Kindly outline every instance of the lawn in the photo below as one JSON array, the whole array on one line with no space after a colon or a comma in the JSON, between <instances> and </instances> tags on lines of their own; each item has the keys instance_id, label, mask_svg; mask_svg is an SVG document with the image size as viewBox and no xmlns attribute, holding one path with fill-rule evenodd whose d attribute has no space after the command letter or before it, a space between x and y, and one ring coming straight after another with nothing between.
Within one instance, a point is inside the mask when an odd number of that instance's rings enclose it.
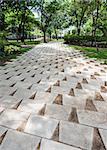
<instances>
[{"instance_id":1,"label":"lawn","mask_svg":"<svg viewBox=\"0 0 107 150\"><path fill-rule=\"evenodd\" d=\"M90 58L95 58L99 60L103 60L107 61L107 48L99 48L99 51L96 51L98 50L94 47L83 47L85 46L81 47L83 46L79 46L71 45L73 46L68 46L77 50L83 51L87 57L88 56Z\"/></svg>"}]
</instances>

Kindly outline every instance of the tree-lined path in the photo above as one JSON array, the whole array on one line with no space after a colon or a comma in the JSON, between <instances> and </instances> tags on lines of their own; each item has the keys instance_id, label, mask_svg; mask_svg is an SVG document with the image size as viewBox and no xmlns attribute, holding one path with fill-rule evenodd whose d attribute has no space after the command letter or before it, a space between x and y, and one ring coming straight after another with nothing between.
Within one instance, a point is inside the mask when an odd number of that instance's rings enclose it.
<instances>
[{"instance_id":1,"label":"tree-lined path","mask_svg":"<svg viewBox=\"0 0 107 150\"><path fill-rule=\"evenodd\" d=\"M88 150L103 150L107 149L107 83L106 78L107 66L102 65L98 62L90 59L83 56L82 52L67 48L65 44L52 42L51 43L43 44L38 45L30 51L24 54L11 62L9 62L4 66L0 66L0 150L36 150L77 150L81 149Z\"/></svg>"}]
</instances>

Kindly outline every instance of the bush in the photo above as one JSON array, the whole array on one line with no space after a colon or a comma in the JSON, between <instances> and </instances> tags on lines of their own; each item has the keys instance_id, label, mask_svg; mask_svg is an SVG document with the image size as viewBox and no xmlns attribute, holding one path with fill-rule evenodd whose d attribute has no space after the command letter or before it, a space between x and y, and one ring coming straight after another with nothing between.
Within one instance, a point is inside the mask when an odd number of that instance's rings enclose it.
<instances>
[{"instance_id":1,"label":"bush","mask_svg":"<svg viewBox=\"0 0 107 150\"><path fill-rule=\"evenodd\" d=\"M20 47L15 46L11 45L7 46L5 46L4 49L5 53L8 54L13 54L20 51Z\"/></svg>"},{"instance_id":2,"label":"bush","mask_svg":"<svg viewBox=\"0 0 107 150\"><path fill-rule=\"evenodd\" d=\"M6 42L5 36L4 32L0 32L0 52L1 54L4 50L4 45Z\"/></svg>"},{"instance_id":3,"label":"bush","mask_svg":"<svg viewBox=\"0 0 107 150\"><path fill-rule=\"evenodd\" d=\"M65 42L69 44L73 44L76 45L74 44L81 45L86 45L88 43L89 44L93 42L95 42L95 37L91 36L82 36L74 35L66 34L64 37ZM96 38L96 42L107 42L107 38L105 37L97 36Z\"/></svg>"},{"instance_id":4,"label":"bush","mask_svg":"<svg viewBox=\"0 0 107 150\"><path fill-rule=\"evenodd\" d=\"M74 28L72 31L73 36L74 35L76 35L76 30Z\"/></svg>"}]
</instances>

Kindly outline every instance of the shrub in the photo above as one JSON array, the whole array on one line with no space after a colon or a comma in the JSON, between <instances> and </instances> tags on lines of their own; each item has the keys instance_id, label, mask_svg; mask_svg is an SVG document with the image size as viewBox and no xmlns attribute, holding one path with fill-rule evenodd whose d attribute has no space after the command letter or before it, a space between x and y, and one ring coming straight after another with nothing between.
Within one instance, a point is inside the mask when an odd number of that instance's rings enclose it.
<instances>
[{"instance_id":1,"label":"shrub","mask_svg":"<svg viewBox=\"0 0 107 150\"><path fill-rule=\"evenodd\" d=\"M73 36L74 35L76 34L76 30L74 28L72 31Z\"/></svg>"},{"instance_id":2,"label":"shrub","mask_svg":"<svg viewBox=\"0 0 107 150\"><path fill-rule=\"evenodd\" d=\"M4 50L4 46L6 42L5 36L4 32L0 32L0 52L2 53Z\"/></svg>"},{"instance_id":3,"label":"shrub","mask_svg":"<svg viewBox=\"0 0 107 150\"><path fill-rule=\"evenodd\" d=\"M15 46L11 45L7 46L5 46L4 49L5 53L8 54L13 54L20 51L20 47Z\"/></svg>"},{"instance_id":4,"label":"shrub","mask_svg":"<svg viewBox=\"0 0 107 150\"><path fill-rule=\"evenodd\" d=\"M4 47L7 43L6 39L6 35L5 32L0 32L0 57L4 56L5 55L4 48Z\"/></svg>"},{"instance_id":5,"label":"shrub","mask_svg":"<svg viewBox=\"0 0 107 150\"><path fill-rule=\"evenodd\" d=\"M74 35L66 34L64 37L65 42L69 44L79 44L79 45L83 44L83 45L89 42L95 42L96 39L96 42L107 42L107 38L105 37L97 36L95 40L95 37L91 36L82 36Z\"/></svg>"}]
</instances>

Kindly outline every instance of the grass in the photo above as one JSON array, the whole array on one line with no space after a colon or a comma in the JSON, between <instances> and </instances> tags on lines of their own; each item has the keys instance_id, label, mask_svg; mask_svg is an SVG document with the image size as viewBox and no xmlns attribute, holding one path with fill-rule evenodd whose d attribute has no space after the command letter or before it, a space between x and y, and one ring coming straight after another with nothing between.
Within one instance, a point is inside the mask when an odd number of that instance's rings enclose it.
<instances>
[{"instance_id":1,"label":"grass","mask_svg":"<svg viewBox=\"0 0 107 150\"><path fill-rule=\"evenodd\" d=\"M24 53L30 50L32 48L21 48L20 52L21 50L21 53Z\"/></svg>"},{"instance_id":2,"label":"grass","mask_svg":"<svg viewBox=\"0 0 107 150\"><path fill-rule=\"evenodd\" d=\"M95 58L99 60L106 60L107 58L107 48L99 48L99 51L96 51L98 50L94 47L83 47L85 46L81 47L83 46L78 46L72 45L74 46L69 46L77 50L83 51L87 57L88 56L90 58Z\"/></svg>"}]
</instances>

